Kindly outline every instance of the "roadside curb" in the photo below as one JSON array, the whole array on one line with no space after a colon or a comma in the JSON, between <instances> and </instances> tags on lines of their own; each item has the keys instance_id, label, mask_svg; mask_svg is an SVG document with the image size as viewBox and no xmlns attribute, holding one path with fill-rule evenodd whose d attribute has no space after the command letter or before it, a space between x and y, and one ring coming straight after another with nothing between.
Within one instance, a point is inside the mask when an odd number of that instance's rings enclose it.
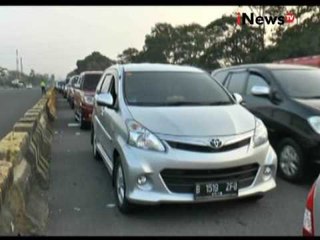
<instances>
[{"instance_id":1,"label":"roadside curb","mask_svg":"<svg viewBox=\"0 0 320 240\"><path fill-rule=\"evenodd\" d=\"M51 143L53 135L52 127L52 123L56 117L56 93L54 89L50 89L45 95L14 124L13 130L6 135L0 142L0 235L33 235L44 234L47 222L49 212L48 207L47 191L49 187L49 169L51 149Z\"/></svg>"}]
</instances>

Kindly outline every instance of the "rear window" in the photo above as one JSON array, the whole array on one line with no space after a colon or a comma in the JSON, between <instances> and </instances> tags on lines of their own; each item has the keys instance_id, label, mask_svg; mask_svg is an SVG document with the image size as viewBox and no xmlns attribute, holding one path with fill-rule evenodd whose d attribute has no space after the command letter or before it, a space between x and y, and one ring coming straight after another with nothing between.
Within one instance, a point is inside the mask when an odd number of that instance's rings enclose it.
<instances>
[{"instance_id":1,"label":"rear window","mask_svg":"<svg viewBox=\"0 0 320 240\"><path fill-rule=\"evenodd\" d=\"M102 75L102 73L100 74L88 74L84 75L83 86L83 88L84 90L95 91L95 90Z\"/></svg>"}]
</instances>

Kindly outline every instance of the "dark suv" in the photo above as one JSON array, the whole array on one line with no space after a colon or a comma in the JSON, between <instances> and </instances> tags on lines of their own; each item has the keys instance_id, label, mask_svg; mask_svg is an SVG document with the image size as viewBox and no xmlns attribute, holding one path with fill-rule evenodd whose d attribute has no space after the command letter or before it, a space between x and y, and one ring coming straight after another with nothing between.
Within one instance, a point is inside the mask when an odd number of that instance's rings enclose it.
<instances>
[{"instance_id":1,"label":"dark suv","mask_svg":"<svg viewBox=\"0 0 320 240\"><path fill-rule=\"evenodd\" d=\"M286 179L292 181L298 181L302 179L310 166L315 163L320 163L320 69L316 68L296 65L274 64L251 64L249 65L240 65L216 70L212 72L212 76L227 88L231 93L238 93L242 95L244 106L264 122L268 129L269 138L278 155L278 160L280 175Z\"/></svg>"}]
</instances>

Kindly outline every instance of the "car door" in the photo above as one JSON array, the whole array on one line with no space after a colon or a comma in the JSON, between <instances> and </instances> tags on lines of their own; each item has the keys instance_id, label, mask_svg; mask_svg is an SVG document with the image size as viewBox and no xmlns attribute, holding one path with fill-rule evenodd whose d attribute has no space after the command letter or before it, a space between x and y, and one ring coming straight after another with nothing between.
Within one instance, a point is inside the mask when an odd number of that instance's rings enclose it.
<instances>
[{"instance_id":1,"label":"car door","mask_svg":"<svg viewBox=\"0 0 320 240\"><path fill-rule=\"evenodd\" d=\"M243 95L243 99L244 99L246 103L246 107L254 114L265 122L270 116L270 111L273 105L273 104L268 97L256 96L251 93L252 88L258 86L265 87L269 87L270 89L270 84L268 80L259 73L258 72L250 71L249 74L245 90Z\"/></svg>"},{"instance_id":2,"label":"car door","mask_svg":"<svg viewBox=\"0 0 320 240\"><path fill-rule=\"evenodd\" d=\"M103 74L103 75L97 86L95 94L94 106L93 111L94 121L93 121L95 133L96 133L96 137L98 142L101 143L103 138L103 129L101 125L101 119L102 107L98 105L96 101L97 95L101 94L102 88L104 85L105 81L107 77L107 74Z\"/></svg>"},{"instance_id":3,"label":"car door","mask_svg":"<svg viewBox=\"0 0 320 240\"><path fill-rule=\"evenodd\" d=\"M282 128L282 123L278 120L281 119L282 115L286 115L282 108L282 103L269 95L263 96L257 96L253 95L251 91L254 86L269 87L271 92L277 92L281 98L281 93L277 90L277 86L273 82L270 76L265 71L261 71L256 69L249 69L249 74L246 87L245 93L243 97L246 103L246 107L256 116L262 120L268 129L269 133L271 134Z\"/></svg>"},{"instance_id":4,"label":"car door","mask_svg":"<svg viewBox=\"0 0 320 240\"><path fill-rule=\"evenodd\" d=\"M114 103L112 107L104 107L102 110L103 114L101 120L103 128L104 126L105 136L105 150L110 159L112 159L112 157L114 146L113 142L116 124L117 121L121 121L119 114L118 115L119 111L117 108L118 104L117 93L117 76L114 72L110 77L111 77L109 86L108 91L113 97L114 101Z\"/></svg>"},{"instance_id":5,"label":"car door","mask_svg":"<svg viewBox=\"0 0 320 240\"><path fill-rule=\"evenodd\" d=\"M107 112L108 108L104 106L97 106L96 109L97 125L98 129L97 130L98 136L98 140L100 143L103 149L110 159L111 159L109 154L108 154L111 142L110 130ZM99 93L100 94L108 93L110 88L110 84L113 76L112 73L108 72L105 76L104 80Z\"/></svg>"}]
</instances>

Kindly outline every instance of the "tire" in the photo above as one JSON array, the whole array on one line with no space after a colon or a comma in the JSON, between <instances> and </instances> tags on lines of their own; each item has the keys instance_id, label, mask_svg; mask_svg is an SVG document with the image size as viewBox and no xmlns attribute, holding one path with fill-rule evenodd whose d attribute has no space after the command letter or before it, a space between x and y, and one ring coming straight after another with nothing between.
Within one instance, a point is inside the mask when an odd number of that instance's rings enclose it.
<instances>
[{"instance_id":1,"label":"tire","mask_svg":"<svg viewBox=\"0 0 320 240\"><path fill-rule=\"evenodd\" d=\"M85 123L82 118L81 116L80 118L80 129L83 129L81 130L85 129Z\"/></svg>"},{"instance_id":2,"label":"tire","mask_svg":"<svg viewBox=\"0 0 320 240\"><path fill-rule=\"evenodd\" d=\"M126 214L132 213L134 209L135 205L127 201L126 194L126 182L122 166L121 162L120 157L117 157L115 161L115 164L113 174L114 188L113 188L116 201L116 204L121 213ZM124 183L123 184L123 188L122 197L119 197L119 195L121 195L119 187L120 182ZM121 176L118 175L122 174L122 181L120 180Z\"/></svg>"},{"instance_id":3,"label":"tire","mask_svg":"<svg viewBox=\"0 0 320 240\"><path fill-rule=\"evenodd\" d=\"M96 142L96 137L92 126L91 136L91 140L92 148L93 155L95 160L101 160L101 157L97 149Z\"/></svg>"},{"instance_id":4,"label":"tire","mask_svg":"<svg viewBox=\"0 0 320 240\"><path fill-rule=\"evenodd\" d=\"M79 117L80 125L80 129L84 130L87 129L87 123L84 121L83 120L81 111Z\"/></svg>"},{"instance_id":5,"label":"tire","mask_svg":"<svg viewBox=\"0 0 320 240\"><path fill-rule=\"evenodd\" d=\"M279 142L278 148L277 150L279 175L283 178L291 182L298 183L296 182L301 182L305 175L306 169L306 165L305 158L303 152L301 148L293 139L289 138L285 138Z\"/></svg>"}]
</instances>

